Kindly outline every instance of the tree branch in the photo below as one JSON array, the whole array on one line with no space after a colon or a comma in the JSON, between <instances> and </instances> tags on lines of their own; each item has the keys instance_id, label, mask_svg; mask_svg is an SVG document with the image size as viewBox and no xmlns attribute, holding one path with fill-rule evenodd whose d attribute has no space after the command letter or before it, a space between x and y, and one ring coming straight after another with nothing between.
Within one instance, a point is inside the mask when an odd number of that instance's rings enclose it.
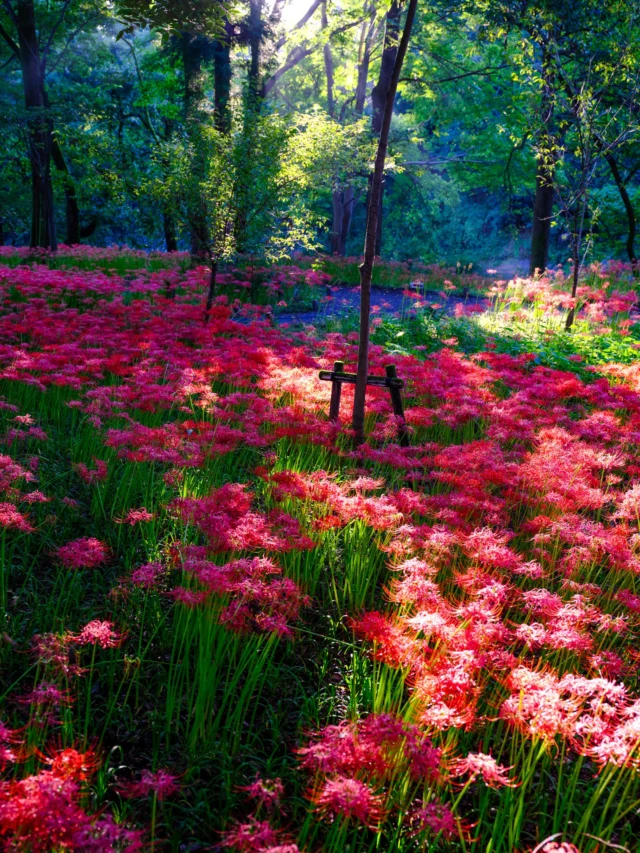
<instances>
[{"instance_id":1,"label":"tree branch","mask_svg":"<svg viewBox=\"0 0 640 853\"><path fill-rule=\"evenodd\" d=\"M408 82L426 86L437 85L444 83L456 81L465 78L473 76L489 76L498 71L507 67L506 63L494 67L488 66L485 68L466 72L446 77L429 80L413 77L406 77L400 78L400 82Z\"/></svg>"},{"instance_id":2,"label":"tree branch","mask_svg":"<svg viewBox=\"0 0 640 853\"><path fill-rule=\"evenodd\" d=\"M63 7L57 20L53 26L49 35L49 37L45 46L41 52L41 62L43 69L46 64L46 60L54 38L57 31L63 21L72 0L65 0Z\"/></svg>"},{"instance_id":3,"label":"tree branch","mask_svg":"<svg viewBox=\"0 0 640 853\"><path fill-rule=\"evenodd\" d=\"M18 45L16 43L2 25L0 23L0 35L3 38L15 55L18 59L20 54Z\"/></svg>"}]
</instances>

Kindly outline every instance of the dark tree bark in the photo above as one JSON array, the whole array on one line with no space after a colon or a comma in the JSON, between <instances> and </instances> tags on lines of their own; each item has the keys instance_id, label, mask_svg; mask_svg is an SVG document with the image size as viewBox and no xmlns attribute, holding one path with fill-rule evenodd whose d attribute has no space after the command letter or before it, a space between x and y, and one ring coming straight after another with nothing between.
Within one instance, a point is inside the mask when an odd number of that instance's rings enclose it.
<instances>
[{"instance_id":1,"label":"dark tree bark","mask_svg":"<svg viewBox=\"0 0 640 853\"><path fill-rule=\"evenodd\" d=\"M165 201L162 212L163 226L163 231L165 240L166 252L178 251L177 234L174 213L169 202ZM173 134L174 124L174 120L164 117L164 139L167 143ZM168 158L164 154L162 164L165 174L168 172L169 166Z\"/></svg>"},{"instance_id":2,"label":"dark tree bark","mask_svg":"<svg viewBox=\"0 0 640 853\"><path fill-rule=\"evenodd\" d=\"M213 45L214 69L214 103L216 127L223 133L228 133L231 129L230 96L232 73L230 49L231 45L228 25L226 35L216 40Z\"/></svg>"},{"instance_id":3,"label":"dark tree bark","mask_svg":"<svg viewBox=\"0 0 640 853\"><path fill-rule=\"evenodd\" d=\"M360 332L356 384L355 389L352 426L356 443L362 443L364 439L364 428L366 385L368 366L370 323L371 284L374 260L381 192L388 141L397 87L409 42L417 7L417 0L409 0L407 16L386 95L380 134L375 161L368 209L363 262L360 267L361 296L360 309Z\"/></svg>"},{"instance_id":4,"label":"dark tree bark","mask_svg":"<svg viewBox=\"0 0 640 853\"><path fill-rule=\"evenodd\" d=\"M385 32L383 49L378 80L371 93L372 109L372 118L371 122L372 132L378 137L382 127L385 100L391 79L397 54L401 11L401 4L395 0L391 5L386 15Z\"/></svg>"},{"instance_id":5,"label":"dark tree bark","mask_svg":"<svg viewBox=\"0 0 640 853\"><path fill-rule=\"evenodd\" d=\"M324 45L323 50L325 73L326 77L327 99L327 110L331 119L333 119L335 110L334 85L334 78L333 59L330 41L328 39ZM328 25L326 7L326 0L321 5L321 26L324 31Z\"/></svg>"},{"instance_id":6,"label":"dark tree bark","mask_svg":"<svg viewBox=\"0 0 640 853\"><path fill-rule=\"evenodd\" d=\"M248 72L248 95L250 106L256 107L260 96L260 52L264 31L264 25L262 15L262 0L250 0L250 7L248 25L248 39L250 51L250 62Z\"/></svg>"},{"instance_id":7,"label":"dark tree bark","mask_svg":"<svg viewBox=\"0 0 640 853\"><path fill-rule=\"evenodd\" d=\"M546 268L548 260L551 221L553 210L554 194L553 171L544 165L540 165L536 177L536 187L533 212L533 222L530 261L530 275L534 275L537 269L541 274Z\"/></svg>"},{"instance_id":8,"label":"dark tree bark","mask_svg":"<svg viewBox=\"0 0 640 853\"><path fill-rule=\"evenodd\" d=\"M371 124L373 135L379 136L382 125L385 99L393 71L398 47L399 29L401 14L401 7L399 2L393 1L386 15L384 42L378 80L371 93L372 107L372 117ZM382 246L384 195L388 178L384 178L382 183L378 224L376 239L376 255L381 256Z\"/></svg>"},{"instance_id":9,"label":"dark tree bark","mask_svg":"<svg viewBox=\"0 0 640 853\"><path fill-rule=\"evenodd\" d=\"M75 245L80 243L81 235L80 211L77 199L75 184L71 176L65 159L62 150L56 137L54 136L52 144L52 158L55 166L62 176L65 197L66 223L67 228L65 241L67 245Z\"/></svg>"},{"instance_id":10,"label":"dark tree bark","mask_svg":"<svg viewBox=\"0 0 640 853\"><path fill-rule=\"evenodd\" d=\"M355 192L353 186L348 186L342 191L333 192L333 209L332 252L344 257L351 227L355 203ZM362 116L365 105L372 44L375 27L375 18L372 14L369 21L363 21L357 83L354 101L354 109L357 116Z\"/></svg>"},{"instance_id":11,"label":"dark tree bark","mask_svg":"<svg viewBox=\"0 0 640 853\"><path fill-rule=\"evenodd\" d=\"M203 105L205 97L204 84L204 64L211 48L208 38L183 31L181 35L181 48L184 77L184 111L187 133L197 141L197 131L203 118ZM194 259L203 255L208 247L206 223L199 209L193 209L188 212L191 234L191 254ZM192 167L204 176L204 163L196 156ZM199 149L196 141L195 146L197 155Z\"/></svg>"},{"instance_id":12,"label":"dark tree bark","mask_svg":"<svg viewBox=\"0 0 640 853\"><path fill-rule=\"evenodd\" d=\"M213 305L213 301L215 296L216 290L218 263L216 260L210 259L211 264L211 268L209 285L205 310L204 323L208 324L210 317L210 312Z\"/></svg>"},{"instance_id":13,"label":"dark tree bark","mask_svg":"<svg viewBox=\"0 0 640 853\"><path fill-rule=\"evenodd\" d=\"M625 184L620 173L617 163L613 155L610 152L606 154L606 159L617 187L627 215L628 225L628 234L626 243L626 247L629 259L634 268L637 266L637 258L635 252L636 218L634 209Z\"/></svg>"},{"instance_id":14,"label":"dark tree bark","mask_svg":"<svg viewBox=\"0 0 640 853\"><path fill-rule=\"evenodd\" d=\"M28 149L32 188L32 219L30 241L31 247L45 247L55 251L57 247L53 191L51 177L51 165L53 142L53 128L51 119L46 110L44 90L44 64L41 60L34 4L33 0L19 0L15 18L27 121Z\"/></svg>"},{"instance_id":15,"label":"dark tree bark","mask_svg":"<svg viewBox=\"0 0 640 853\"><path fill-rule=\"evenodd\" d=\"M541 134L533 212L533 220L530 259L530 275L534 275L537 271L544 272L547 266L549 250L551 222L553 210L554 196L555 161L553 150L553 141L551 131L551 124L553 116L553 80L547 48L543 45L542 60L542 68L543 86L541 108L541 113L544 130Z\"/></svg>"}]
</instances>

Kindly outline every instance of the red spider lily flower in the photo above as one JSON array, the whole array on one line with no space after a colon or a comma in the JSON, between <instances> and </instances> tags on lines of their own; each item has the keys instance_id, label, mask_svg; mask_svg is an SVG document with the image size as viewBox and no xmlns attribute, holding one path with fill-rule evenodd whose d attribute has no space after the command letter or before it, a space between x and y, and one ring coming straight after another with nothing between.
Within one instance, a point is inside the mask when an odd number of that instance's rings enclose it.
<instances>
[{"instance_id":1,"label":"red spider lily flower","mask_svg":"<svg viewBox=\"0 0 640 853\"><path fill-rule=\"evenodd\" d=\"M94 458L95 469L90 469L83 463L77 463L75 466L75 470L84 482L90 485L106 481L108 474L108 466L105 461Z\"/></svg>"},{"instance_id":2,"label":"red spider lily flower","mask_svg":"<svg viewBox=\"0 0 640 853\"><path fill-rule=\"evenodd\" d=\"M208 591L197 591L182 587L177 587L166 594L170 597L189 608L195 607L206 601L209 596Z\"/></svg>"},{"instance_id":3,"label":"red spider lily flower","mask_svg":"<svg viewBox=\"0 0 640 853\"><path fill-rule=\"evenodd\" d=\"M46 496L40 490L35 490L22 495L21 501L28 504L43 503L47 503L51 501L51 498Z\"/></svg>"},{"instance_id":4,"label":"red spider lily flower","mask_svg":"<svg viewBox=\"0 0 640 853\"><path fill-rule=\"evenodd\" d=\"M91 851L110 851L121 847L131 852L141 849L141 834L117 825L109 815L89 815L79 804L81 789L77 782L70 778L57 775L48 770L22 780L0 782L0 833L7 849L32 853L48 853L52 850L64 850L70 853L87 853Z\"/></svg>"},{"instance_id":5,"label":"red spider lily flower","mask_svg":"<svg viewBox=\"0 0 640 853\"><path fill-rule=\"evenodd\" d=\"M83 627L79 634L75 635L75 642L80 646L89 645L99 646L102 649L118 647L124 640L124 635L117 633L113 628L113 623L108 621L93 620Z\"/></svg>"},{"instance_id":6,"label":"red spider lily flower","mask_svg":"<svg viewBox=\"0 0 640 853\"><path fill-rule=\"evenodd\" d=\"M20 742L21 740L20 735L17 730L13 730L8 727L0 720L0 770L4 770L9 764L15 764L24 759L25 755L25 750Z\"/></svg>"},{"instance_id":7,"label":"red spider lily flower","mask_svg":"<svg viewBox=\"0 0 640 853\"><path fill-rule=\"evenodd\" d=\"M455 818L448 805L438 802L433 802L413 808L408 814L407 821L410 827L410 834L415 836L425 832L429 832L435 835L440 835L445 839L453 837L458 830Z\"/></svg>"},{"instance_id":8,"label":"red spider lily flower","mask_svg":"<svg viewBox=\"0 0 640 853\"><path fill-rule=\"evenodd\" d=\"M331 820L340 817L346 819L354 819L373 829L377 829L379 825L385 818L384 799L382 795L377 793L367 784L357 779L339 775L333 778L322 780L310 794L309 798L314 804L317 811Z\"/></svg>"},{"instance_id":9,"label":"red spider lily flower","mask_svg":"<svg viewBox=\"0 0 640 853\"><path fill-rule=\"evenodd\" d=\"M50 755L46 755L39 752L37 754L41 761L49 765L51 774L62 779L69 779L79 782L84 782L90 779L101 765L102 761L96 753L90 749L82 752L70 747L52 751Z\"/></svg>"},{"instance_id":10,"label":"red spider lily flower","mask_svg":"<svg viewBox=\"0 0 640 853\"><path fill-rule=\"evenodd\" d=\"M31 648L39 663L52 668L68 677L83 674L84 670L71 660L71 645L75 639L73 634L68 632L60 635L51 633L40 635L34 635L31 642Z\"/></svg>"},{"instance_id":11,"label":"red spider lily flower","mask_svg":"<svg viewBox=\"0 0 640 853\"><path fill-rule=\"evenodd\" d=\"M453 762L450 771L452 776L466 776L468 782L473 782L480 776L488 787L496 788L504 786L511 787L516 787L518 783L511 780L507 774L510 769L498 764L492 756L480 752L478 753L470 753L464 758Z\"/></svg>"},{"instance_id":12,"label":"red spider lily flower","mask_svg":"<svg viewBox=\"0 0 640 853\"><path fill-rule=\"evenodd\" d=\"M268 809L277 808L284 793L284 787L281 780L278 778L272 780L268 779L262 779L257 775L255 781L249 785L239 788L248 793L249 797L256 800L260 805L264 806Z\"/></svg>"},{"instance_id":13,"label":"red spider lily flower","mask_svg":"<svg viewBox=\"0 0 640 853\"><path fill-rule=\"evenodd\" d=\"M84 537L70 542L58 549L57 556L61 563L68 568L94 568L103 563L108 559L109 553L108 547L98 539L90 537Z\"/></svg>"},{"instance_id":14,"label":"red spider lily flower","mask_svg":"<svg viewBox=\"0 0 640 853\"><path fill-rule=\"evenodd\" d=\"M15 508L12 504L5 502L0 502L0 527L7 529L14 529L26 533L31 533L34 529L26 517Z\"/></svg>"},{"instance_id":15,"label":"red spider lily flower","mask_svg":"<svg viewBox=\"0 0 640 853\"><path fill-rule=\"evenodd\" d=\"M69 692L60 688L54 684L42 681L28 693L18 698L20 704L31 705L38 707L69 705L72 700Z\"/></svg>"},{"instance_id":16,"label":"red spider lily flower","mask_svg":"<svg viewBox=\"0 0 640 853\"><path fill-rule=\"evenodd\" d=\"M573 843L553 840L543 842L530 853L582 853Z\"/></svg>"},{"instance_id":17,"label":"red spider lily flower","mask_svg":"<svg viewBox=\"0 0 640 853\"><path fill-rule=\"evenodd\" d=\"M162 576L166 574L166 570L159 562L154 562L142 565L132 572L131 579L131 584L147 589L152 589L157 586Z\"/></svg>"},{"instance_id":18,"label":"red spider lily flower","mask_svg":"<svg viewBox=\"0 0 640 853\"><path fill-rule=\"evenodd\" d=\"M177 782L179 776L171 773L166 770L162 769L157 771L143 770L139 782L122 783L119 787L119 791L127 798L136 798L145 797L152 793L159 800L163 800L176 793L180 790L180 786Z\"/></svg>"},{"instance_id":19,"label":"red spider lily flower","mask_svg":"<svg viewBox=\"0 0 640 853\"><path fill-rule=\"evenodd\" d=\"M241 853L262 853L270 848L278 847L278 834L271 826L268 821L259 821L252 816L246 823L237 823L234 828L223 833L222 846L234 849Z\"/></svg>"},{"instance_id":20,"label":"red spider lily flower","mask_svg":"<svg viewBox=\"0 0 640 853\"><path fill-rule=\"evenodd\" d=\"M114 519L117 524L126 524L133 526L137 524L151 521L155 518L155 514L147 511L145 507L138 509L131 509L124 518L118 519Z\"/></svg>"},{"instance_id":21,"label":"red spider lily flower","mask_svg":"<svg viewBox=\"0 0 640 853\"><path fill-rule=\"evenodd\" d=\"M301 852L297 844L293 843L289 844L286 843L273 846L262 848L261 853L301 853Z\"/></svg>"}]
</instances>

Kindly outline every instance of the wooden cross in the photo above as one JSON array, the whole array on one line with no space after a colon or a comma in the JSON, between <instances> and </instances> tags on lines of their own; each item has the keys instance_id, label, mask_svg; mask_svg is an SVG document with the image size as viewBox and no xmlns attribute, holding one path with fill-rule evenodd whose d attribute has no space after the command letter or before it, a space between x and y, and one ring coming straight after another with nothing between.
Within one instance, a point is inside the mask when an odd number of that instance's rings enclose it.
<instances>
[{"instance_id":1,"label":"wooden cross","mask_svg":"<svg viewBox=\"0 0 640 853\"><path fill-rule=\"evenodd\" d=\"M386 376L367 376L366 386L388 387L389 389L394 414L398 420L398 438L401 446L409 446L409 436L405 420L401 392L405 382L397 376L396 367L388 364L385 368ZM344 362L335 360L333 371L323 370L319 372L319 378L324 381L330 381L332 385L329 415L330 420L337 423L339 419L342 384L356 384L356 374L344 372Z\"/></svg>"}]
</instances>

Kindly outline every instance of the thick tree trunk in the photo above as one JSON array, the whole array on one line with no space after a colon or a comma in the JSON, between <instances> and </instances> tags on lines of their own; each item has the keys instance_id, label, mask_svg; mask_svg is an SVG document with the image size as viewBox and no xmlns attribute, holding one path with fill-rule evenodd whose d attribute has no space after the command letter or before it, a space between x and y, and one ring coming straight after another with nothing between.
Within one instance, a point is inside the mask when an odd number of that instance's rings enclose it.
<instances>
[{"instance_id":1,"label":"thick tree trunk","mask_svg":"<svg viewBox=\"0 0 640 853\"><path fill-rule=\"evenodd\" d=\"M368 366L370 321L371 286L382 184L390 129L397 86L407 50L417 6L417 0L409 0L406 20L386 95L382 122L375 162L368 209L363 262L360 267L361 294L360 313L360 332L356 384L355 388L352 425L355 442L361 444L364 440L364 428L366 385Z\"/></svg>"},{"instance_id":2,"label":"thick tree trunk","mask_svg":"<svg viewBox=\"0 0 640 853\"><path fill-rule=\"evenodd\" d=\"M167 252L177 251L178 247L177 238L177 234L174 215L170 202L165 201L163 207L162 215L165 244ZM164 137L165 143L169 141L173 133L174 121L165 117L164 120ZM163 155L162 164L163 170L167 173L170 166L167 155Z\"/></svg>"},{"instance_id":3,"label":"thick tree trunk","mask_svg":"<svg viewBox=\"0 0 640 853\"><path fill-rule=\"evenodd\" d=\"M555 159L551 129L554 108L553 99L553 80L547 48L543 45L542 54L542 70L543 86L541 102L541 113L543 128L540 140L533 212L533 220L530 259L530 275L544 272L548 261L550 234L554 197Z\"/></svg>"},{"instance_id":4,"label":"thick tree trunk","mask_svg":"<svg viewBox=\"0 0 640 853\"><path fill-rule=\"evenodd\" d=\"M626 243L626 247L630 262L635 268L637 265L637 258L635 252L636 218L634 209L626 187L621 175L616 161L614 157L611 153L607 153L606 159L622 200L627 215L628 225L628 234Z\"/></svg>"},{"instance_id":5,"label":"thick tree trunk","mask_svg":"<svg viewBox=\"0 0 640 853\"><path fill-rule=\"evenodd\" d=\"M257 108L260 92L260 52L263 35L262 4L262 0L250 0L250 6L248 28L248 37L250 52L250 60L248 72L248 91L249 105L253 108Z\"/></svg>"},{"instance_id":6,"label":"thick tree trunk","mask_svg":"<svg viewBox=\"0 0 640 853\"><path fill-rule=\"evenodd\" d=\"M375 136L379 136L382 126L385 100L391 79L398 48L399 28L402 9L400 3L395 0L391 5L386 15L385 32L383 49L378 80L371 93L372 109L371 127Z\"/></svg>"},{"instance_id":7,"label":"thick tree trunk","mask_svg":"<svg viewBox=\"0 0 640 853\"><path fill-rule=\"evenodd\" d=\"M374 135L379 136L382 125L385 99L391 78L398 49L399 29L401 14L401 5L397 0L393 0L386 16L384 42L378 80L371 93L372 107L371 129ZM386 187L386 180L383 180L381 188L380 207L376 240L376 255L381 256L383 219L384 195Z\"/></svg>"},{"instance_id":8,"label":"thick tree trunk","mask_svg":"<svg viewBox=\"0 0 640 853\"><path fill-rule=\"evenodd\" d=\"M30 242L31 247L45 247L55 251L57 247L53 193L51 177L51 159L53 142L52 123L45 106L44 95L44 67L41 63L34 4L33 0L19 0L17 8L17 30L25 105L27 112L28 151L31 171L32 191L32 220Z\"/></svg>"},{"instance_id":9,"label":"thick tree trunk","mask_svg":"<svg viewBox=\"0 0 640 853\"><path fill-rule=\"evenodd\" d=\"M537 271L541 273L546 269L548 259L550 236L551 220L553 211L554 193L553 172L544 165L540 163L536 177L536 187L533 212L533 222L530 261L530 275L534 275Z\"/></svg>"},{"instance_id":10,"label":"thick tree trunk","mask_svg":"<svg viewBox=\"0 0 640 853\"><path fill-rule=\"evenodd\" d=\"M67 245L75 245L80 243L81 237L80 211L77 199L76 191L74 182L69 172L68 167L61 148L58 141L54 135L52 146L52 159L57 170L61 173L62 177L65 196L66 222L67 228L65 241Z\"/></svg>"},{"instance_id":11,"label":"thick tree trunk","mask_svg":"<svg viewBox=\"0 0 640 853\"><path fill-rule=\"evenodd\" d=\"M197 174L204 176L204 164L198 156L197 132L203 117L203 106L205 97L204 84L204 61L209 49L209 41L204 37L185 32L181 36L181 47L184 77L184 110L187 132L195 141L196 155L194 159L193 167ZM208 243L206 223L197 205L188 213L191 233L191 254L194 259L201 256L206 252Z\"/></svg>"},{"instance_id":12,"label":"thick tree trunk","mask_svg":"<svg viewBox=\"0 0 640 853\"><path fill-rule=\"evenodd\" d=\"M214 54L214 103L216 127L223 133L228 133L231 129L230 96L232 74L229 33L214 42L213 48Z\"/></svg>"}]
</instances>

